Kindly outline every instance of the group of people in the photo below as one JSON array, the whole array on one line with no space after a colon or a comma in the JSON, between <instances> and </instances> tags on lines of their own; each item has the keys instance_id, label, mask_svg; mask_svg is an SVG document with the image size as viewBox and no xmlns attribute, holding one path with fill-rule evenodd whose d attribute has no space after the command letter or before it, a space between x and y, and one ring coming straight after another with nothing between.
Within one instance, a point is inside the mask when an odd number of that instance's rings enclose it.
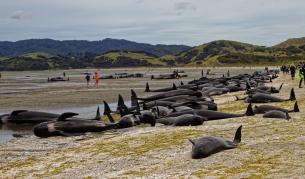
<instances>
[{"instance_id":1,"label":"group of people","mask_svg":"<svg viewBox=\"0 0 305 179\"><path fill-rule=\"evenodd\" d=\"M99 86L99 84L100 76L98 72L95 72L94 77L93 75L93 79L95 79L95 83L94 85L97 89ZM87 83L87 87L88 89L90 84L90 80L91 78L89 72L88 74L87 72L85 78Z\"/></svg>"},{"instance_id":2,"label":"group of people","mask_svg":"<svg viewBox=\"0 0 305 179\"><path fill-rule=\"evenodd\" d=\"M290 73L292 80L296 79L295 78L295 76L297 68L299 69L299 76L298 76L300 80L299 83L299 88L302 88L302 83L304 80L304 85L305 85L305 81L304 79L305 77L305 64L300 64L296 66L292 64L293 65L285 65L281 66L280 70L281 70L284 75Z\"/></svg>"}]
</instances>

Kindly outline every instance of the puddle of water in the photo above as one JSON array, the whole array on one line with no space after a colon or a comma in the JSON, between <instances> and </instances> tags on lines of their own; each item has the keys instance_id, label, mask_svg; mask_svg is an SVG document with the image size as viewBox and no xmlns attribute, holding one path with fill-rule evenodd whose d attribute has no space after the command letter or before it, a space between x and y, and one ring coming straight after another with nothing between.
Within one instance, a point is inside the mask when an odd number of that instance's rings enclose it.
<instances>
[{"instance_id":1,"label":"puddle of water","mask_svg":"<svg viewBox=\"0 0 305 179\"><path fill-rule=\"evenodd\" d=\"M20 135L32 135L32 129L33 125L28 124L24 125L18 124L19 125L13 124L9 124L1 125L0 123L0 143L4 143L9 141L10 140L15 138L14 136L15 134ZM60 114L67 112L74 112L79 114L78 118L79 117L86 118L91 118L95 117L97 108L97 104L93 106L85 107L80 107L66 108L58 109L40 110L38 111ZM117 104L118 103L109 103L109 105L112 110L116 110ZM9 111L5 111L2 109L0 109L0 115L7 113ZM100 107L100 113L103 114L104 108L103 110L104 106L102 104ZM130 106L131 105L131 101L125 101L126 105Z\"/></svg>"}]
</instances>

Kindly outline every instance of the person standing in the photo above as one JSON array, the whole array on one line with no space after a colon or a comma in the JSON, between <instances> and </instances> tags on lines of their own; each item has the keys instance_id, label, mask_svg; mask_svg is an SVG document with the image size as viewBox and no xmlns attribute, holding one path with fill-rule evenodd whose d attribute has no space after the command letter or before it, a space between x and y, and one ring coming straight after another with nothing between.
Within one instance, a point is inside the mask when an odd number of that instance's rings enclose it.
<instances>
[{"instance_id":1,"label":"person standing","mask_svg":"<svg viewBox=\"0 0 305 179\"><path fill-rule=\"evenodd\" d=\"M302 81L304 80L305 70L305 64L304 64L300 67L299 72L299 76L300 80L299 84L299 88L302 88ZM305 84L305 81L304 82Z\"/></svg>"},{"instance_id":2,"label":"person standing","mask_svg":"<svg viewBox=\"0 0 305 179\"><path fill-rule=\"evenodd\" d=\"M85 78L87 83L87 88L89 88L90 78L90 77L89 73L87 73Z\"/></svg>"},{"instance_id":3,"label":"person standing","mask_svg":"<svg viewBox=\"0 0 305 179\"><path fill-rule=\"evenodd\" d=\"M95 73L95 85L98 89L98 86L100 78L99 74L96 72Z\"/></svg>"},{"instance_id":4,"label":"person standing","mask_svg":"<svg viewBox=\"0 0 305 179\"><path fill-rule=\"evenodd\" d=\"M290 72L292 80L294 80L296 71L296 67L293 65L291 65L290 68Z\"/></svg>"}]
</instances>

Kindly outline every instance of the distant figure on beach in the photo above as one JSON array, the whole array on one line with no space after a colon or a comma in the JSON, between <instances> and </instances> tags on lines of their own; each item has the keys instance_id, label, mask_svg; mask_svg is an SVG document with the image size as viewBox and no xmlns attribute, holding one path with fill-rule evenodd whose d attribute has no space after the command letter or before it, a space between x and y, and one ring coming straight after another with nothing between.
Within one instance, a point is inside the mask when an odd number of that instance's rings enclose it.
<instances>
[{"instance_id":1,"label":"distant figure on beach","mask_svg":"<svg viewBox=\"0 0 305 179\"><path fill-rule=\"evenodd\" d=\"M304 64L300 67L299 72L299 76L300 80L299 84L299 88L302 88L302 82L304 79L304 85L305 83L304 77L305 73L305 64Z\"/></svg>"},{"instance_id":2,"label":"distant figure on beach","mask_svg":"<svg viewBox=\"0 0 305 179\"><path fill-rule=\"evenodd\" d=\"M63 77L66 77L66 73L64 71L63 73Z\"/></svg>"},{"instance_id":3,"label":"distant figure on beach","mask_svg":"<svg viewBox=\"0 0 305 179\"><path fill-rule=\"evenodd\" d=\"M290 72L292 80L294 80L296 71L296 67L293 65L291 65L290 68Z\"/></svg>"},{"instance_id":4,"label":"distant figure on beach","mask_svg":"<svg viewBox=\"0 0 305 179\"><path fill-rule=\"evenodd\" d=\"M98 89L98 86L100 78L99 74L96 72L95 73L95 85Z\"/></svg>"},{"instance_id":5,"label":"distant figure on beach","mask_svg":"<svg viewBox=\"0 0 305 179\"><path fill-rule=\"evenodd\" d=\"M0 72L0 80L2 76L2 75Z\"/></svg>"},{"instance_id":6,"label":"distant figure on beach","mask_svg":"<svg viewBox=\"0 0 305 179\"><path fill-rule=\"evenodd\" d=\"M89 88L90 78L90 77L89 73L87 73L85 78L87 83L87 88Z\"/></svg>"},{"instance_id":7,"label":"distant figure on beach","mask_svg":"<svg viewBox=\"0 0 305 179\"><path fill-rule=\"evenodd\" d=\"M230 77L230 71L228 69L227 73L227 77Z\"/></svg>"},{"instance_id":8,"label":"distant figure on beach","mask_svg":"<svg viewBox=\"0 0 305 179\"><path fill-rule=\"evenodd\" d=\"M207 69L206 75L209 75L211 70L212 69Z\"/></svg>"},{"instance_id":9,"label":"distant figure on beach","mask_svg":"<svg viewBox=\"0 0 305 179\"><path fill-rule=\"evenodd\" d=\"M203 78L204 74L204 71L202 69L201 71L201 75Z\"/></svg>"}]
</instances>

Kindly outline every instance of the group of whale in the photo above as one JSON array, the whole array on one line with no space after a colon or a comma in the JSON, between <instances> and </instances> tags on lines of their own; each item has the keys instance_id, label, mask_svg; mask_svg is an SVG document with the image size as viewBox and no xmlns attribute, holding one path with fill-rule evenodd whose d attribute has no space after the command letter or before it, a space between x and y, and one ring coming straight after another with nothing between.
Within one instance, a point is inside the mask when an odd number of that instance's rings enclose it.
<instances>
[{"instance_id":1,"label":"group of whale","mask_svg":"<svg viewBox=\"0 0 305 179\"><path fill-rule=\"evenodd\" d=\"M54 136L69 136L80 135L89 132L100 132L108 130L127 128L143 124L148 124L152 126L158 124L176 126L196 126L212 120L217 120L247 116L253 116L256 114L263 114L263 118L281 118L289 120L289 112L299 112L298 104L295 102L294 108L290 110L270 105L261 105L252 107L252 103L266 103L273 102L292 101L296 100L293 88L288 99L283 99L273 96L272 93L279 93L282 87L282 84L278 89L264 85L270 82L279 75L277 71L270 72L257 72L253 74L241 74L236 76L212 78L202 77L197 80L190 81L185 85L182 81L179 86L175 84L169 87L151 90L147 82L145 92L158 93L147 97L138 97L135 91L131 89L131 106L127 106L123 98L120 94L116 111L111 110L107 102L104 100L104 110L103 114L109 119L108 123L102 122L99 107L94 118L88 119L77 117L78 113L68 112L60 115L56 114L35 111L19 110L6 114L0 116L0 123L13 123L17 124L24 123L30 123L35 124L33 131L36 136L44 138ZM237 130L233 141L228 140L216 137L205 137L197 139L188 139L192 144L192 158L196 159L207 157L220 151L235 148L241 141L241 133L242 125ZM217 104L213 101L213 96L220 95L231 92L236 92L238 91L245 91L248 96L241 98L236 96L236 100L244 100L249 104L244 114L238 114L226 113L217 111ZM121 118L115 122L113 114L119 114Z\"/></svg>"}]
</instances>

